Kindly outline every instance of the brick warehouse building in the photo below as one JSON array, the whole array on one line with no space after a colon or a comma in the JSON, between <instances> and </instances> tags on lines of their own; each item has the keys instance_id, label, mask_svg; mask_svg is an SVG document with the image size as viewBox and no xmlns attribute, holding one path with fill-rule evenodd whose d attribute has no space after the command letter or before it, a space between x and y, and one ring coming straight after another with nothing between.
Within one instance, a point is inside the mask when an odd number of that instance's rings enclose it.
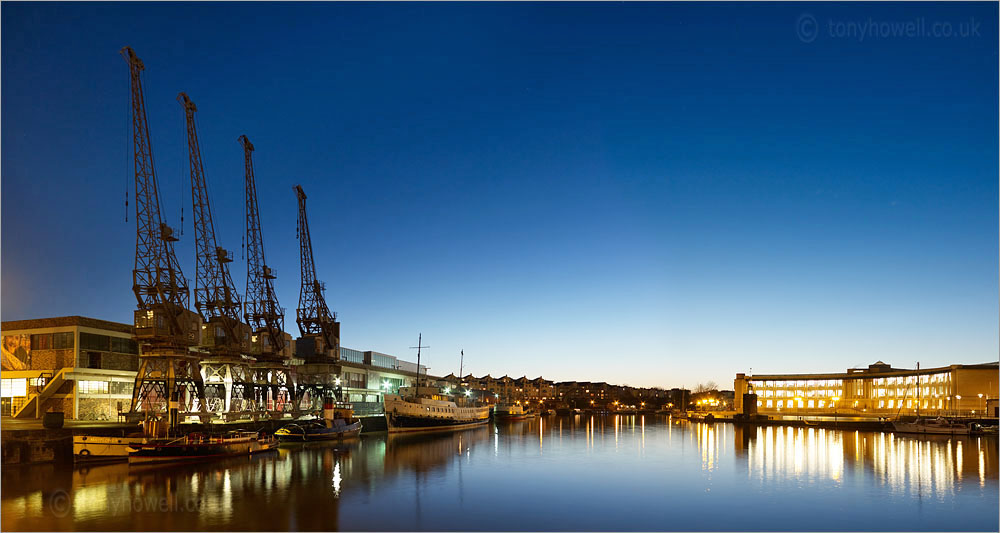
<instances>
[{"instance_id":1,"label":"brick warehouse building","mask_svg":"<svg viewBox=\"0 0 1000 533\"><path fill-rule=\"evenodd\" d=\"M34 419L47 411L62 411L70 418L98 420L116 420L119 412L128 409L138 364L139 347L133 339L130 325L77 316L2 322L2 370L0 395L2 415Z\"/></svg>"}]
</instances>

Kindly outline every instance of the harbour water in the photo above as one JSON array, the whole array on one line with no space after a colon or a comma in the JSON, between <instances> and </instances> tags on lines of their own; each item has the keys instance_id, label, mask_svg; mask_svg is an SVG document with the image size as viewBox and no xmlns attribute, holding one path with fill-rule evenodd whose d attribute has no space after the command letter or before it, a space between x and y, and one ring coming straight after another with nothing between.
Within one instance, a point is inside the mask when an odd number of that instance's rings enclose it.
<instances>
[{"instance_id":1,"label":"harbour water","mask_svg":"<svg viewBox=\"0 0 1000 533\"><path fill-rule=\"evenodd\" d=\"M572 416L493 424L466 431L418 435L366 435L349 443L282 446L277 453L196 464L138 468L122 464L83 467L52 465L6 468L2 471L2 530L128 530L147 531L224 530L364 530L368 531L529 530L612 530L751 531L755 530L992 531L998 530L998 445L996 437L907 436L889 433L779 427L746 427L678 421L661 416Z\"/></svg>"}]
</instances>

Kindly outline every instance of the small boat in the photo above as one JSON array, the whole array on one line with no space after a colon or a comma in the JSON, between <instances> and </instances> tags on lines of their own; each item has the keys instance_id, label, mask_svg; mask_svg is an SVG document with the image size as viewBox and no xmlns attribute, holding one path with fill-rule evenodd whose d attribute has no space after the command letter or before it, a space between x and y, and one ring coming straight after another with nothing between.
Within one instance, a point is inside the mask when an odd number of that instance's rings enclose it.
<instances>
[{"instance_id":1,"label":"small boat","mask_svg":"<svg viewBox=\"0 0 1000 533\"><path fill-rule=\"evenodd\" d=\"M985 425L977 423L974 423L970 429L970 432L985 435L998 435L998 426L994 425Z\"/></svg>"},{"instance_id":2,"label":"small boat","mask_svg":"<svg viewBox=\"0 0 1000 533\"><path fill-rule=\"evenodd\" d=\"M193 433L179 438L153 439L143 443L131 443L128 458L129 465L202 460L239 455L246 455L273 450L277 447L278 441L272 437L264 437L253 431L232 431L223 435L208 435Z\"/></svg>"},{"instance_id":3,"label":"small boat","mask_svg":"<svg viewBox=\"0 0 1000 533\"><path fill-rule=\"evenodd\" d=\"M499 420L510 421L527 419L536 416L532 413L524 410L523 406L519 404L515 404L513 405L506 405L498 406L495 411L495 417Z\"/></svg>"},{"instance_id":4,"label":"small boat","mask_svg":"<svg viewBox=\"0 0 1000 533\"><path fill-rule=\"evenodd\" d=\"M567 416L575 414L574 410L567 406L562 406L555 409L556 414L562 416Z\"/></svg>"},{"instance_id":5,"label":"small boat","mask_svg":"<svg viewBox=\"0 0 1000 533\"><path fill-rule=\"evenodd\" d=\"M282 427L275 432L275 436L282 442L302 442L324 440L338 440L358 436L362 428L361 421L353 416L353 405L341 402L334 403L330 402L324 405L324 415L322 420L316 420L291 423Z\"/></svg>"},{"instance_id":6,"label":"small boat","mask_svg":"<svg viewBox=\"0 0 1000 533\"><path fill-rule=\"evenodd\" d=\"M715 422L715 417L712 413L696 412L688 412L687 415L688 420L694 421L698 421L707 423L711 423Z\"/></svg>"},{"instance_id":7,"label":"small boat","mask_svg":"<svg viewBox=\"0 0 1000 533\"><path fill-rule=\"evenodd\" d=\"M897 421L892 422L893 429L897 432L908 433L933 434L969 434L970 430L969 426L964 423L951 421L942 417L934 419L918 419L912 423Z\"/></svg>"}]
</instances>

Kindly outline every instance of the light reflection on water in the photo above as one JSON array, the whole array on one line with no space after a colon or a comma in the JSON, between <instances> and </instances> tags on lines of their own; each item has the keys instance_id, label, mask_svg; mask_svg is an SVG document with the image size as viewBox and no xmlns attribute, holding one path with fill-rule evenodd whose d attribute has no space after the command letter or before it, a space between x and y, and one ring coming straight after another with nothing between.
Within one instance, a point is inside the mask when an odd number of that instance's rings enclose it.
<instances>
[{"instance_id":1,"label":"light reflection on water","mask_svg":"<svg viewBox=\"0 0 1000 533\"><path fill-rule=\"evenodd\" d=\"M140 469L121 464L78 468L50 465L2 469L3 530L337 530L997 530L997 439L977 437L925 437L813 428L757 427L694 423L647 416L590 417L578 415L499 424L461 432L421 435L372 435L348 443L284 446L275 454L206 463Z\"/></svg>"}]
</instances>

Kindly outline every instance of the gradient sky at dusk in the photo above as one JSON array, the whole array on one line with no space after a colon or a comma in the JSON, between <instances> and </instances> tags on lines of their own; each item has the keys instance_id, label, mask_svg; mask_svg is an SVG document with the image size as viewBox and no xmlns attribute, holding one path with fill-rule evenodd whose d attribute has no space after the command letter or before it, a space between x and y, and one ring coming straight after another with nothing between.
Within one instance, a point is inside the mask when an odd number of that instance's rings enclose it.
<instances>
[{"instance_id":1,"label":"gradient sky at dusk","mask_svg":"<svg viewBox=\"0 0 1000 533\"><path fill-rule=\"evenodd\" d=\"M422 331L431 374L457 373L462 348L467 372L673 387L712 380L729 388L736 373L836 371L881 360L903 367L996 361L998 351L997 4L523 4L38 4L2 4L2 320L81 315L129 323L136 303L131 289L135 236L134 200L125 223L126 183L133 194L126 65L117 50L130 44L146 64L146 99L164 219L177 227L184 206L184 235L176 248L187 278L196 276L183 111L175 96L185 90L198 106L199 133L219 244L235 252L235 284L244 290L245 264L240 258L244 203L241 133L253 141L265 247L292 334L299 289L295 183L305 188L319 278L327 283L327 302L341 316L343 346L416 358L410 349ZM954 36L836 35L847 23L921 21L925 31L950 23Z\"/></svg>"}]
</instances>

